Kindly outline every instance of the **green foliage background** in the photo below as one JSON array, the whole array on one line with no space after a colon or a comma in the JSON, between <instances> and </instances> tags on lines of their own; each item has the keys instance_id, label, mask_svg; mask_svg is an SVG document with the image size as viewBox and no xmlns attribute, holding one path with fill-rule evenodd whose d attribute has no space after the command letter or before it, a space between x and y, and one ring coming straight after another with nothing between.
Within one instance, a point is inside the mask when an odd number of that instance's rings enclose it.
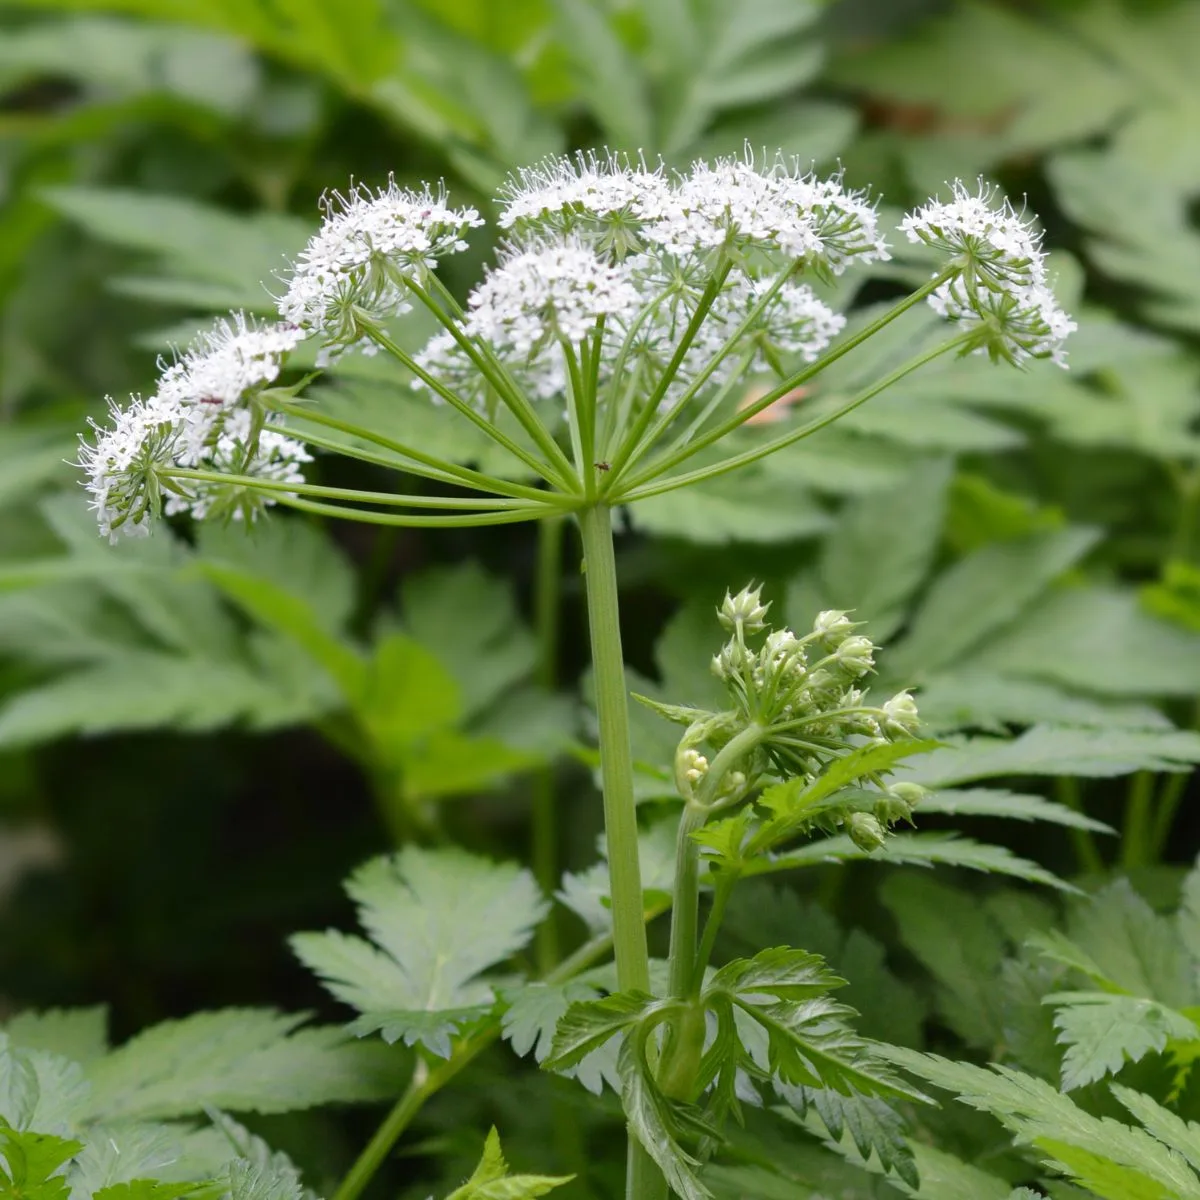
<instances>
[{"instance_id":1,"label":"green foliage background","mask_svg":"<svg viewBox=\"0 0 1200 1200\"><path fill-rule=\"evenodd\" d=\"M0 0L0 1011L105 1002L118 1041L155 1021L231 1004L273 1006L346 1020L287 948L290 933L349 923L341 878L379 851L441 840L499 856L526 857L534 795L553 780L559 863L574 872L581 917L600 819L591 766L577 546L566 533L557 662L551 676L536 633L538 535L532 531L376 532L275 519L248 541L236 528L187 531L111 551L96 537L70 465L76 431L111 396L152 389L157 355L230 306L270 313L272 280L315 225L318 196L351 180L446 178L456 196L482 206L508 171L550 152L602 145L661 153L670 161L776 145L883 192L889 212L917 202L955 176L994 178L1042 218L1064 297L1081 322L1067 374L1047 365L1017 375L949 361L749 472L642 504L619 544L627 645L637 690L678 703L706 700L715 602L752 575L797 626L823 606L853 607L884 651L882 688L920 685L922 714L948 745L923 758L913 777L937 789L914 834L896 837L891 861L949 865L927 879L873 864L811 867L732 924L752 947L786 941L823 954L848 977L867 1032L912 1048L1001 1060L1084 1096L1099 1120L1129 1112L1150 1131L1157 1114L1098 1083L1108 1073L1147 1093L1168 1039L1188 1041L1193 985L1123 971L1043 893L980 885L968 866L1098 887L1118 926L1176 909L1200 831L1193 812L1200 664L1200 299L1199 6L1188 0L228 0ZM616 1103L585 1109L579 1088L545 1080L556 1108L521 1098L536 1085L498 1052L477 1062L469 1091L439 1096L389 1182L418 1194L468 1173L491 1121L522 1168L585 1174L562 1195L604 1195L621 1164L603 1157ZM863 1196L1000 1196L1032 1176L964 1110L937 1130L920 1161L923 1191L857 1182ZM328 401L458 459L487 454L443 411L384 386L370 359L347 359L326 382ZM320 1183L335 1179L373 1127L372 1112L254 1117ZM634 736L646 797L669 794L670 728L642 711ZM852 390L900 348L886 336L821 377L829 391ZM861 297L863 314L925 268L902 250ZM729 1166L723 1195L813 1195L761 1178ZM988 1090L961 1063L924 1076L965 1096ZM988 1144L1004 1189L953 1174ZM461 293L479 274L488 246L452 260L447 282ZM1038 1162L1070 1162L1078 1185L1108 1196L1092 1168L1055 1145ZM1027 1103L1015 1134L1038 1146L1050 1099ZM842 1186L841 1167L808 1165L794 1178ZM546 1019L527 1012L513 1043L533 1047ZM1170 1095L1182 1116L1200 1116L1193 1083ZM321 482L354 482L345 465L320 464ZM414 317L397 334L414 346L428 333ZM1096 1032L1115 1023L1135 1031L1117 1046ZM560 937L578 941L585 926L564 912ZM1111 1008L1135 997L1139 1021Z\"/></svg>"}]
</instances>

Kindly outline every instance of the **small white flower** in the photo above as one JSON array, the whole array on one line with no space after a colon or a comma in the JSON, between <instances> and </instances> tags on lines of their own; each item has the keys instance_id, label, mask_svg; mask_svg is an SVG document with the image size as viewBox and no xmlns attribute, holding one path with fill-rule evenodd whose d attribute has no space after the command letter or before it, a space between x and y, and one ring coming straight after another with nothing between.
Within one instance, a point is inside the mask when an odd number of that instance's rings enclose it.
<instances>
[{"instance_id":1,"label":"small white flower","mask_svg":"<svg viewBox=\"0 0 1200 1200\"><path fill-rule=\"evenodd\" d=\"M1033 358L1048 358L1060 366L1067 367L1064 341L1078 326L1061 307L1048 287L1044 285L1006 291L972 289L959 278L946 283L929 297L930 306L942 317L978 331L973 349L1018 365Z\"/></svg>"},{"instance_id":2,"label":"small white flower","mask_svg":"<svg viewBox=\"0 0 1200 1200\"><path fill-rule=\"evenodd\" d=\"M808 286L788 283L781 286L743 336L743 340L759 346L759 352L747 368L752 371L771 366L771 361L796 357L813 362L845 326L845 318L819 300ZM691 359L714 356L771 288L773 280L740 275L731 277L715 304L711 320L703 327L704 343ZM736 347L725 361L730 368L738 360L739 354Z\"/></svg>"},{"instance_id":3,"label":"small white flower","mask_svg":"<svg viewBox=\"0 0 1200 1200\"><path fill-rule=\"evenodd\" d=\"M228 320L218 321L211 330L204 333L173 363L160 362L161 373L157 394L164 399L184 405L208 405L218 408L236 405L245 395L276 381L288 354L306 338L304 332L292 324L258 324L248 320L244 313L236 313Z\"/></svg>"},{"instance_id":4,"label":"small white flower","mask_svg":"<svg viewBox=\"0 0 1200 1200\"><path fill-rule=\"evenodd\" d=\"M921 242L965 260L968 275L979 273L985 286L993 285L1001 289L1028 288L1045 282L1044 256L1040 244L1040 235L1015 211L1007 200L997 205L995 201L995 189L980 182L978 193L971 194L960 180L952 185L953 199L948 202L930 201L904 218L901 227L913 243Z\"/></svg>"},{"instance_id":5,"label":"small white flower","mask_svg":"<svg viewBox=\"0 0 1200 1200\"><path fill-rule=\"evenodd\" d=\"M673 189L661 163L652 171L640 157L636 162L627 156L610 153L604 157L580 152L573 158L566 156L549 157L533 167L522 169L501 188L500 197L505 204L498 218L498 226L529 232L569 232L585 238L603 252L611 251L618 257L642 245L642 227L662 216Z\"/></svg>"},{"instance_id":6,"label":"small white flower","mask_svg":"<svg viewBox=\"0 0 1200 1200\"><path fill-rule=\"evenodd\" d=\"M905 690L893 696L882 705L885 728L892 733L911 734L916 732L920 724L917 706L911 695Z\"/></svg>"},{"instance_id":7,"label":"small white flower","mask_svg":"<svg viewBox=\"0 0 1200 1200\"><path fill-rule=\"evenodd\" d=\"M336 348L345 348L361 340L356 314L382 320L411 308L404 280L432 270L441 257L466 249L466 230L484 223L474 208L450 209L444 191L400 189L390 177L387 187L376 192L357 185L345 197L335 192L323 202L326 214L323 225L298 258L278 309L285 320L310 332L321 332Z\"/></svg>"},{"instance_id":8,"label":"small white flower","mask_svg":"<svg viewBox=\"0 0 1200 1200\"><path fill-rule=\"evenodd\" d=\"M601 316L619 321L631 319L642 301L626 266L607 263L585 244L570 239L514 248L470 295L466 331L508 354L527 357L556 336L576 345L592 334Z\"/></svg>"},{"instance_id":9,"label":"small white flower","mask_svg":"<svg viewBox=\"0 0 1200 1200\"><path fill-rule=\"evenodd\" d=\"M101 534L115 543L120 535L135 537L148 535L162 496L157 472L175 464L180 447L186 436L189 418L197 412L155 396L146 401L134 396L124 410L109 399L111 428L90 421L96 439L90 443L81 438L78 466L86 473L85 487L90 495L89 507L95 511Z\"/></svg>"}]
</instances>

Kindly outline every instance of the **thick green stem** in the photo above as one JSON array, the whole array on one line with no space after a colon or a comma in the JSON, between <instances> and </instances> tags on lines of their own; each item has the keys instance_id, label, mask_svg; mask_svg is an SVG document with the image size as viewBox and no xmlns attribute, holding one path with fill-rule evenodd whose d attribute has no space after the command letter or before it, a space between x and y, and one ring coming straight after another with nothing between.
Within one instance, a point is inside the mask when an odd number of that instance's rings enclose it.
<instances>
[{"instance_id":1,"label":"thick green stem","mask_svg":"<svg viewBox=\"0 0 1200 1200\"><path fill-rule=\"evenodd\" d=\"M619 989L649 991L648 953L644 923L627 695L619 619L619 607L610 508L597 504L578 513L582 540L597 715L608 865L610 873L615 956Z\"/></svg>"},{"instance_id":2,"label":"thick green stem","mask_svg":"<svg viewBox=\"0 0 1200 1200\"><path fill-rule=\"evenodd\" d=\"M1164 781L1158 801L1152 834L1151 849L1151 861L1157 862L1162 860L1178 809L1192 775L1189 771L1179 771L1168 775Z\"/></svg>"},{"instance_id":3,"label":"thick green stem","mask_svg":"<svg viewBox=\"0 0 1200 1200\"><path fill-rule=\"evenodd\" d=\"M712 901L705 924L700 946L696 955L692 987L697 990L702 986L704 973L710 961L720 927L730 898L739 876L731 871L724 871L716 877Z\"/></svg>"},{"instance_id":4,"label":"thick green stem","mask_svg":"<svg viewBox=\"0 0 1200 1200\"><path fill-rule=\"evenodd\" d=\"M699 889L699 846L691 835L704 826L708 816L707 808L693 801L685 805L680 819L677 836L669 958L669 983L671 995L683 999L691 995L698 933Z\"/></svg>"},{"instance_id":5,"label":"thick green stem","mask_svg":"<svg viewBox=\"0 0 1200 1200\"><path fill-rule=\"evenodd\" d=\"M1126 809L1122 843L1121 861L1125 868L1148 866L1151 847L1152 804L1154 793L1154 775L1149 771L1144 770L1136 773L1130 786Z\"/></svg>"},{"instance_id":6,"label":"thick green stem","mask_svg":"<svg viewBox=\"0 0 1200 1200\"><path fill-rule=\"evenodd\" d=\"M538 641L537 681L549 692L557 685L561 590L561 564L564 523L561 518L550 518L539 523L534 605L534 618ZM535 775L532 782L532 858L535 875L544 894L552 895L558 883L558 859L554 764L545 764ZM535 947L539 973L545 975L555 966L560 952L556 913L553 909L538 928Z\"/></svg>"},{"instance_id":7,"label":"thick green stem","mask_svg":"<svg viewBox=\"0 0 1200 1200\"><path fill-rule=\"evenodd\" d=\"M640 870L626 684L619 621L619 607L610 508L596 504L578 513L582 538L599 737L607 854L610 874L614 953L619 989L650 991L649 967ZM661 1200L667 1191L660 1171L640 1144L631 1138L627 1160L626 1200Z\"/></svg>"},{"instance_id":8,"label":"thick green stem","mask_svg":"<svg viewBox=\"0 0 1200 1200\"><path fill-rule=\"evenodd\" d=\"M1104 871L1104 862L1090 830L1072 828L1070 834L1079 867L1082 872L1099 874ZM1062 776L1055 779L1055 789L1058 800L1076 812L1084 813L1084 806L1079 781L1075 776Z\"/></svg>"}]
</instances>

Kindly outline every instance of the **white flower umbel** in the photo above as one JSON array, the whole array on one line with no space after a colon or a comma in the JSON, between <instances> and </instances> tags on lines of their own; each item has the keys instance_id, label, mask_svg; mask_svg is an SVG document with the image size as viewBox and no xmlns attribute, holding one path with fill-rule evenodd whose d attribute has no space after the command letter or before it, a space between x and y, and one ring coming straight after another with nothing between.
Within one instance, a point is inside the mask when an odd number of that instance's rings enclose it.
<instances>
[{"instance_id":1,"label":"white flower umbel","mask_svg":"<svg viewBox=\"0 0 1200 1200\"><path fill-rule=\"evenodd\" d=\"M528 356L550 339L561 337L574 346L590 335L600 318L631 319L642 301L629 272L618 265L609 264L583 243L571 239L557 243L549 242L514 248L471 295L466 331L508 354Z\"/></svg>"},{"instance_id":2,"label":"white flower umbel","mask_svg":"<svg viewBox=\"0 0 1200 1200\"><path fill-rule=\"evenodd\" d=\"M90 422L95 435L94 443L82 439L78 464L86 474L85 487L90 496L89 507L95 511L101 534L115 543L120 535L135 537L148 535L161 498L158 472L175 464L187 427L187 413L178 405L153 397L146 401L134 396L124 410L110 399L111 428Z\"/></svg>"},{"instance_id":3,"label":"white flower umbel","mask_svg":"<svg viewBox=\"0 0 1200 1200\"><path fill-rule=\"evenodd\" d=\"M953 199L947 203L932 200L906 217L901 225L911 242L925 244L953 256L962 269L928 297L931 307L941 316L976 332L967 347L1016 364L1035 358L1049 358L1065 368L1064 340L1077 326L1059 306L1049 286L1039 232L1005 200L997 203L995 189L980 182L977 193L971 193L960 181L952 186Z\"/></svg>"},{"instance_id":4,"label":"white flower umbel","mask_svg":"<svg viewBox=\"0 0 1200 1200\"><path fill-rule=\"evenodd\" d=\"M259 324L251 321L242 313L235 313L229 319L219 321L171 364L162 364L157 395L184 405L200 404L224 407L235 405L249 393L276 381L285 358L305 339L305 334L298 326L286 324Z\"/></svg>"},{"instance_id":5,"label":"white flower umbel","mask_svg":"<svg viewBox=\"0 0 1200 1200\"><path fill-rule=\"evenodd\" d=\"M214 471L299 483L298 464L312 460L303 445L267 426L253 436L255 426L249 404L262 389L276 381L289 354L305 334L294 325L255 324L239 312L219 321L170 363L162 362L158 391L148 399L133 398L124 410L110 401L111 427L94 424L95 442L82 442L79 461L102 534L115 541L118 535L144 536L165 499L168 514L187 511L200 518L212 513L220 489L216 484L173 476L176 469ZM250 493L230 510L245 516L273 498Z\"/></svg>"},{"instance_id":6,"label":"white flower umbel","mask_svg":"<svg viewBox=\"0 0 1200 1200\"><path fill-rule=\"evenodd\" d=\"M278 309L285 320L326 338L328 350L336 352L363 341L359 320L364 317L377 322L410 309L406 279L422 279L445 256L466 249L466 231L484 223L474 208L450 209L444 189L403 190L390 178L387 187L376 192L357 185L345 196L335 192L324 200L325 222L298 257Z\"/></svg>"},{"instance_id":7,"label":"white flower umbel","mask_svg":"<svg viewBox=\"0 0 1200 1200\"><path fill-rule=\"evenodd\" d=\"M613 154L603 155L581 154L548 158L533 167L522 169L501 188L500 195L504 205L496 223L502 228L523 232L570 232L619 258L643 245L643 229L663 216L672 194L672 185L661 163L652 170L643 159Z\"/></svg>"}]
</instances>

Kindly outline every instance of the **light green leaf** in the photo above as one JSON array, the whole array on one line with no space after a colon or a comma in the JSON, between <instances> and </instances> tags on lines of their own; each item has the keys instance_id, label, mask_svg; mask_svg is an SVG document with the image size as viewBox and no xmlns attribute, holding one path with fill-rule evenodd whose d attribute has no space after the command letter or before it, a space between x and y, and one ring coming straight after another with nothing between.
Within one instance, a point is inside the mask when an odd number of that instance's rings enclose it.
<instances>
[{"instance_id":1,"label":"light green leaf","mask_svg":"<svg viewBox=\"0 0 1200 1200\"><path fill-rule=\"evenodd\" d=\"M1012 740L978 737L937 749L912 761L912 779L929 787L945 787L985 779L1010 776L1075 775L1090 777L1108 777L1129 774L1137 770L1182 771L1200 760L1200 735L1184 730L1089 729L1035 726Z\"/></svg>"},{"instance_id":2,"label":"light green leaf","mask_svg":"<svg viewBox=\"0 0 1200 1200\"><path fill-rule=\"evenodd\" d=\"M89 1067L87 1076L93 1088L85 1112L93 1119L111 1120L170 1118L201 1112L205 1106L266 1113L286 1112L326 1103L378 1099L392 1094L400 1080L399 1062L378 1048L347 1042L345 1032L335 1027L296 1028L303 1018L263 1009L225 1009L153 1026Z\"/></svg>"},{"instance_id":3,"label":"light green leaf","mask_svg":"<svg viewBox=\"0 0 1200 1200\"><path fill-rule=\"evenodd\" d=\"M13 1046L25 1049L40 1050L85 1065L107 1053L107 1008L103 1006L20 1012L1 1027Z\"/></svg>"},{"instance_id":4,"label":"light green leaf","mask_svg":"<svg viewBox=\"0 0 1200 1200\"><path fill-rule=\"evenodd\" d=\"M1047 531L1016 541L989 544L969 555L945 572L930 589L905 639L889 651L889 673L903 677L924 677L938 668L958 662L989 635L1013 620L1057 578L1095 546L1099 536L1096 530L1075 528Z\"/></svg>"},{"instance_id":5,"label":"light green leaf","mask_svg":"<svg viewBox=\"0 0 1200 1200\"><path fill-rule=\"evenodd\" d=\"M128 249L157 256L160 274L154 280L158 301L169 298L161 289L169 281L172 302L209 310L242 308L274 315L271 287L287 260L299 252L311 234L309 221L268 212L246 216L223 211L186 198L123 190L77 186L48 188L43 196L54 209L82 226L89 235ZM135 282L132 291L141 291Z\"/></svg>"},{"instance_id":6,"label":"light green leaf","mask_svg":"<svg viewBox=\"0 0 1200 1200\"><path fill-rule=\"evenodd\" d=\"M467 1182L448 1196L446 1200L534 1200L570 1182L575 1176L553 1177L509 1174L509 1167L502 1153L498 1134L494 1126L488 1135L480 1162Z\"/></svg>"},{"instance_id":7,"label":"light green leaf","mask_svg":"<svg viewBox=\"0 0 1200 1200\"><path fill-rule=\"evenodd\" d=\"M1112 696L1193 695L1200 672L1200 634L1181 628L1150 614L1140 605L1135 591L1107 586L1089 586L1085 588L1068 588L1048 595L1026 611L1019 622L982 648L973 665L1007 675L1046 679L1076 689Z\"/></svg>"},{"instance_id":8,"label":"light green leaf","mask_svg":"<svg viewBox=\"0 0 1200 1200\"><path fill-rule=\"evenodd\" d=\"M636 502L626 510L634 528L659 537L674 537L705 545L721 545L738 542L767 544L813 537L829 527L829 516L804 483L778 480L761 469L748 468L733 474Z\"/></svg>"},{"instance_id":9,"label":"light green leaf","mask_svg":"<svg viewBox=\"0 0 1200 1200\"><path fill-rule=\"evenodd\" d=\"M382 1030L386 1041L420 1042L442 1057L450 1053L450 1037L466 1021L485 1013L494 1001L493 989L480 975L524 947L546 908L530 873L511 864L497 863L453 849L431 850L408 846L394 856L372 859L351 876L346 886L371 941L334 932L298 934L290 942L304 964L315 971L333 994L363 1014L354 1027L360 1033Z\"/></svg>"},{"instance_id":10,"label":"light green leaf","mask_svg":"<svg viewBox=\"0 0 1200 1200\"><path fill-rule=\"evenodd\" d=\"M509 1004L502 1018L503 1035L517 1055L526 1056L532 1051L536 1063L543 1064L550 1055L556 1028L571 1004L599 999L600 993L590 985L576 981L560 985L532 982L518 989L504 991L504 998ZM620 1086L616 1070L617 1046L610 1042L570 1067L555 1067L556 1073L578 1080L590 1092L599 1095L606 1083L616 1093Z\"/></svg>"},{"instance_id":11,"label":"light green leaf","mask_svg":"<svg viewBox=\"0 0 1200 1200\"><path fill-rule=\"evenodd\" d=\"M1009 818L1028 822L1040 821L1103 833L1113 833L1111 827L1063 805L1034 794L1020 794L998 789L936 790L920 800L919 810L921 814L934 813L956 816L975 816Z\"/></svg>"},{"instance_id":12,"label":"light green leaf","mask_svg":"<svg viewBox=\"0 0 1200 1200\"><path fill-rule=\"evenodd\" d=\"M1058 1041L1067 1047L1062 1063L1062 1089L1071 1091L1118 1072L1126 1062L1137 1062L1150 1052L1162 1052L1169 1041L1200 1042L1200 1029L1184 1015L1154 1001L1139 997L1100 992L1057 992L1046 996L1043 1002L1055 1007L1054 1024L1059 1033Z\"/></svg>"},{"instance_id":13,"label":"light green leaf","mask_svg":"<svg viewBox=\"0 0 1200 1200\"><path fill-rule=\"evenodd\" d=\"M951 463L944 461L926 462L892 488L863 497L847 505L823 543L815 574L823 607L851 609L856 620L867 621L867 633L877 642L887 642L902 623L907 605L929 571L940 540L947 488L952 471ZM789 594L788 613L790 620L801 623L811 619L811 612L800 612Z\"/></svg>"},{"instance_id":14,"label":"light green leaf","mask_svg":"<svg viewBox=\"0 0 1200 1200\"><path fill-rule=\"evenodd\" d=\"M983 844L952 834L901 834L890 835L882 850L870 852L861 850L845 835L819 839L797 849L766 859L753 860L746 871L751 875L834 862L870 860L884 864L905 865L945 865L1010 876L1064 890L1072 890L1070 886L1036 864L1013 855L1006 847Z\"/></svg>"},{"instance_id":15,"label":"light green leaf","mask_svg":"<svg viewBox=\"0 0 1200 1200\"><path fill-rule=\"evenodd\" d=\"M562 31L564 48L571 57L580 93L605 132L610 146L635 152L655 143L652 112L643 71L607 19L605 10L593 0L551 0Z\"/></svg>"},{"instance_id":16,"label":"light green leaf","mask_svg":"<svg viewBox=\"0 0 1200 1200\"><path fill-rule=\"evenodd\" d=\"M556 1026L549 1057L542 1064L547 1070L556 1070L578 1066L586 1057L603 1046L617 1034L635 1024L657 1004L651 995L637 991L615 993L601 999L576 1001L568 1007Z\"/></svg>"},{"instance_id":17,"label":"light green leaf","mask_svg":"<svg viewBox=\"0 0 1200 1200\"><path fill-rule=\"evenodd\" d=\"M1200 1127L1194 1122L1184 1120L1143 1093L1114 1083L1110 1088L1113 1094L1146 1129L1150 1133L1166 1146L1184 1156L1194 1170L1200 1171Z\"/></svg>"},{"instance_id":18,"label":"light green leaf","mask_svg":"<svg viewBox=\"0 0 1200 1200\"><path fill-rule=\"evenodd\" d=\"M68 1185L61 1172L63 1167L81 1148L81 1143L50 1135L18 1130L0 1124L0 1193L13 1200L67 1200Z\"/></svg>"},{"instance_id":19,"label":"light green leaf","mask_svg":"<svg viewBox=\"0 0 1200 1200\"><path fill-rule=\"evenodd\" d=\"M251 665L132 650L121 657L93 665L16 694L0 711L0 745L17 746L56 739L71 734L97 735L120 731L172 727L190 731L204 731L242 722L262 729L314 718L333 707L329 695L284 693Z\"/></svg>"},{"instance_id":20,"label":"light green leaf","mask_svg":"<svg viewBox=\"0 0 1200 1200\"><path fill-rule=\"evenodd\" d=\"M894 917L901 941L928 970L936 985L935 1002L942 1018L971 1046L991 1046L1002 1037L1004 1017L995 980L1007 947L998 926L982 908L968 902L966 895L936 880L913 873L896 873L886 878L879 895Z\"/></svg>"}]
</instances>

